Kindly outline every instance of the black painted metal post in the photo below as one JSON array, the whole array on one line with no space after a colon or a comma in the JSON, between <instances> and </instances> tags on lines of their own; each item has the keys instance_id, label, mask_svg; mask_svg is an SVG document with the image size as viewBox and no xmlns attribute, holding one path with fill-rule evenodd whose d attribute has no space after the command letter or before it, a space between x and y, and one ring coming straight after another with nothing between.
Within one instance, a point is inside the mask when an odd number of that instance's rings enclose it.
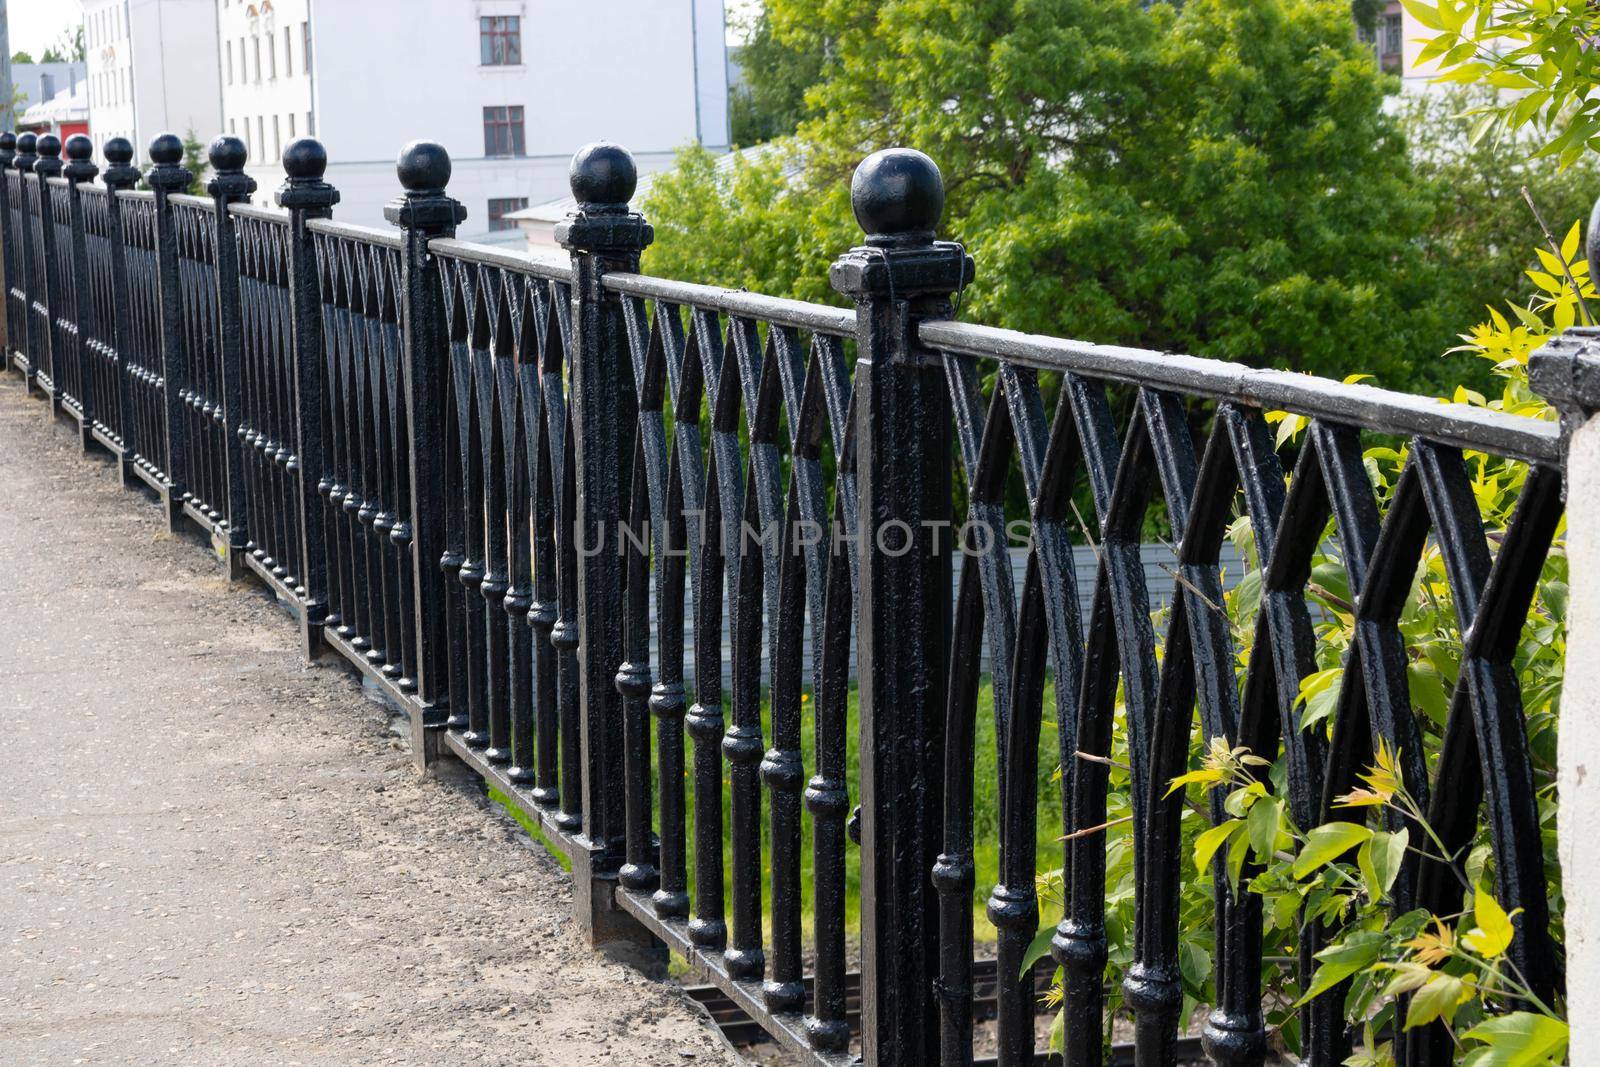
<instances>
[{"instance_id":1,"label":"black painted metal post","mask_svg":"<svg viewBox=\"0 0 1600 1067\"><path fill-rule=\"evenodd\" d=\"M275 202L289 213L288 261L294 401L295 449L299 464L295 522L299 527L302 553L299 570L305 589L301 622L306 656L314 659L323 647L322 634L329 608L328 573L320 482L325 470L324 421L325 362L320 283L313 237L306 224L313 218L329 218L340 197L337 190L323 179L328 159L321 143L304 137L291 142L282 153L287 180L275 194ZM409 537L410 525L406 523L404 536ZM400 537L398 524L393 536Z\"/></svg>"},{"instance_id":2,"label":"black painted metal post","mask_svg":"<svg viewBox=\"0 0 1600 1067\"><path fill-rule=\"evenodd\" d=\"M43 343L34 354L43 353L42 364L50 383L49 403L52 416L59 414L62 389L57 364L65 355L57 350L55 322L62 309L63 296L58 291L56 264L60 251L57 247L49 180L59 176L63 166L60 156L61 143L58 137L49 133L38 136L36 143L37 158L33 166L38 199L39 249L43 291L31 294L36 301L42 301Z\"/></svg>"},{"instance_id":3,"label":"black painted metal post","mask_svg":"<svg viewBox=\"0 0 1600 1067\"><path fill-rule=\"evenodd\" d=\"M12 301L10 297L11 291L17 284L17 250L12 224L9 181L5 172L14 167L16 152L16 137L10 130L0 132L0 248L4 248L0 260L0 373L9 368L13 346L13 327L21 325L11 322Z\"/></svg>"},{"instance_id":4,"label":"black painted metal post","mask_svg":"<svg viewBox=\"0 0 1600 1067\"><path fill-rule=\"evenodd\" d=\"M931 878L941 844L943 732L951 620L952 513L950 399L942 363L916 341L919 320L950 317L950 295L969 279L973 264L957 244L933 240L944 198L940 174L930 158L910 150L888 150L866 158L852 179L852 208L868 239L833 265L831 284L856 302L858 357L856 381L861 593L858 647L860 720L862 1036L865 1061L883 1067L938 1062L938 1011L933 987L938 970L938 905Z\"/></svg>"},{"instance_id":5,"label":"black painted metal post","mask_svg":"<svg viewBox=\"0 0 1600 1067\"><path fill-rule=\"evenodd\" d=\"M221 402L225 446L224 455L228 533L227 564L230 581L243 579L247 573L245 561L249 539L244 446L241 430L244 401L243 341L237 227L228 207L231 203L246 202L257 187L256 181L243 172L248 153L244 142L236 136L219 135L209 145L208 158L215 175L206 187L215 204L215 267L222 379Z\"/></svg>"},{"instance_id":6,"label":"black painted metal post","mask_svg":"<svg viewBox=\"0 0 1600 1067\"><path fill-rule=\"evenodd\" d=\"M75 352L62 354L62 360L75 359L77 364L77 396L81 417L79 426L81 447L86 453L93 445L93 386L94 369L90 346L91 338L96 336L93 295L91 289L84 213L79 185L97 176L98 168L92 161L93 143L86 135L74 134L65 143L67 161L62 173L68 182L69 229L71 246L65 254L69 255L75 301L74 311L77 328Z\"/></svg>"},{"instance_id":7,"label":"black painted metal post","mask_svg":"<svg viewBox=\"0 0 1600 1067\"><path fill-rule=\"evenodd\" d=\"M465 207L444 193L452 170L449 157L442 145L418 140L405 146L397 159L397 173L405 193L385 207L385 218L402 230L401 302L403 390L409 429L409 456L412 554L417 642L417 706L412 713L413 759L421 770L433 759L449 709L446 653L445 576L440 564L445 552L447 429L446 405L450 403L448 334L445 326L440 270L427 245L432 238L453 236L457 225L467 217Z\"/></svg>"},{"instance_id":8,"label":"black painted metal post","mask_svg":"<svg viewBox=\"0 0 1600 1067\"><path fill-rule=\"evenodd\" d=\"M108 165L101 177L106 189L113 316L112 335L117 354L115 379L122 451L119 463L119 473L124 487L134 482L133 464L140 448L147 444L137 440L132 389L129 380L130 354L133 338L125 233L119 192L132 189L140 177L139 169L132 165L133 146L126 138L113 137L104 144L103 151Z\"/></svg>"},{"instance_id":9,"label":"black painted metal post","mask_svg":"<svg viewBox=\"0 0 1600 1067\"><path fill-rule=\"evenodd\" d=\"M165 465L169 530L178 531L183 521L183 500L187 487L189 462L184 394L188 385L188 355L185 344L177 236L170 196L187 190L193 174L182 166L183 143L172 133L163 133L152 140L148 152L153 164L145 179L154 193L159 292L161 361L165 415Z\"/></svg>"},{"instance_id":10,"label":"black painted metal post","mask_svg":"<svg viewBox=\"0 0 1600 1067\"><path fill-rule=\"evenodd\" d=\"M25 321L18 331L26 339L22 347L27 360L23 372L25 393L31 394L36 382L38 368L36 354L40 346L34 336L37 318L33 306L36 296L33 283L33 247L37 239L28 209L29 195L29 177L36 163L36 134L25 133L17 137L16 154L13 163L20 176L18 190L21 197L18 214L21 231L18 244L20 250L18 285L22 293L20 307Z\"/></svg>"},{"instance_id":11,"label":"black painted metal post","mask_svg":"<svg viewBox=\"0 0 1600 1067\"><path fill-rule=\"evenodd\" d=\"M592 941L641 941L653 949L653 940L630 916L614 907L614 891L625 854L623 707L618 685L623 659L624 578L621 525L628 514L637 402L631 387L631 367L621 298L602 285L606 272L636 272L653 232L642 216L628 210L637 181L632 155L619 145L599 143L586 146L573 157L569 179L579 210L556 228L556 240L571 253L574 270L571 291L574 332L571 409L577 478L576 512L570 519L579 557L580 688L584 834L588 847L587 893L580 884L577 905Z\"/></svg>"}]
</instances>

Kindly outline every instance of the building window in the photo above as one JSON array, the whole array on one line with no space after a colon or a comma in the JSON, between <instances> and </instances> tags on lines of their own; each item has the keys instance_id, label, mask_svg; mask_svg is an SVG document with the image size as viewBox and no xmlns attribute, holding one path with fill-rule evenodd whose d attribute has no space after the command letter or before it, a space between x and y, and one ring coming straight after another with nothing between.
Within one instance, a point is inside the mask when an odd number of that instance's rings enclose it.
<instances>
[{"instance_id":1,"label":"building window","mask_svg":"<svg viewBox=\"0 0 1600 1067\"><path fill-rule=\"evenodd\" d=\"M225 44L227 84L233 84L233 52L231 40Z\"/></svg>"},{"instance_id":2,"label":"building window","mask_svg":"<svg viewBox=\"0 0 1600 1067\"><path fill-rule=\"evenodd\" d=\"M287 131L288 137L291 142L296 138L296 118L294 113L288 113L286 117L287 121Z\"/></svg>"},{"instance_id":3,"label":"building window","mask_svg":"<svg viewBox=\"0 0 1600 1067\"><path fill-rule=\"evenodd\" d=\"M256 121L256 142L259 147L261 155L265 157L266 146L264 117L258 115Z\"/></svg>"},{"instance_id":4,"label":"building window","mask_svg":"<svg viewBox=\"0 0 1600 1067\"><path fill-rule=\"evenodd\" d=\"M306 135L313 138L316 134L316 131L313 112L308 111L306 114Z\"/></svg>"},{"instance_id":5,"label":"building window","mask_svg":"<svg viewBox=\"0 0 1600 1067\"><path fill-rule=\"evenodd\" d=\"M286 26L284 29L284 73L286 77L293 75L292 53L291 44L292 40L290 27Z\"/></svg>"},{"instance_id":6,"label":"building window","mask_svg":"<svg viewBox=\"0 0 1600 1067\"><path fill-rule=\"evenodd\" d=\"M518 65L522 64L520 18L516 16L480 16L480 39L481 65Z\"/></svg>"},{"instance_id":7,"label":"building window","mask_svg":"<svg viewBox=\"0 0 1600 1067\"><path fill-rule=\"evenodd\" d=\"M1402 24L1402 16L1398 14L1390 14L1385 17L1383 31L1383 52L1387 55L1395 55L1400 53L1403 47Z\"/></svg>"},{"instance_id":8,"label":"building window","mask_svg":"<svg viewBox=\"0 0 1600 1067\"><path fill-rule=\"evenodd\" d=\"M275 37L269 35L266 40L269 69L269 78L274 79L277 77L277 68L275 42Z\"/></svg>"},{"instance_id":9,"label":"building window","mask_svg":"<svg viewBox=\"0 0 1600 1067\"><path fill-rule=\"evenodd\" d=\"M524 108L520 105L483 108L485 147L485 156L523 156L525 152L524 127Z\"/></svg>"},{"instance_id":10,"label":"building window","mask_svg":"<svg viewBox=\"0 0 1600 1067\"><path fill-rule=\"evenodd\" d=\"M281 140L280 121L279 116L275 114L273 117L273 159L277 159L281 157L281 149L282 145Z\"/></svg>"},{"instance_id":11,"label":"building window","mask_svg":"<svg viewBox=\"0 0 1600 1067\"><path fill-rule=\"evenodd\" d=\"M254 81L259 84L262 79L262 70L260 40L259 36L252 39L254 66Z\"/></svg>"},{"instance_id":12,"label":"building window","mask_svg":"<svg viewBox=\"0 0 1600 1067\"><path fill-rule=\"evenodd\" d=\"M309 73L311 69L312 59L312 41L308 21L302 23L302 68Z\"/></svg>"},{"instance_id":13,"label":"building window","mask_svg":"<svg viewBox=\"0 0 1600 1067\"><path fill-rule=\"evenodd\" d=\"M527 208L529 204L528 198L491 198L488 202L487 220L489 232L512 230L517 228L516 221L505 217L510 213Z\"/></svg>"}]
</instances>

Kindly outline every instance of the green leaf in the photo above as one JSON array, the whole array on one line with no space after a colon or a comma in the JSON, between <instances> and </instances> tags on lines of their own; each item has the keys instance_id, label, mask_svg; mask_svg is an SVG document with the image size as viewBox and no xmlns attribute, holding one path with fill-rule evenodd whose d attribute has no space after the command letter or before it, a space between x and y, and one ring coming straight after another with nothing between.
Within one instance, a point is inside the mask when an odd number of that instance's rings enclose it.
<instances>
[{"instance_id":1,"label":"green leaf","mask_svg":"<svg viewBox=\"0 0 1600 1067\"><path fill-rule=\"evenodd\" d=\"M1473 996L1474 988L1468 979L1436 971L1428 982L1413 993L1404 1025L1406 1029L1411 1029L1441 1018L1449 1022L1461 1004Z\"/></svg>"},{"instance_id":2,"label":"green leaf","mask_svg":"<svg viewBox=\"0 0 1600 1067\"><path fill-rule=\"evenodd\" d=\"M1268 862L1273 854L1280 831L1283 815L1283 802L1275 797L1268 797L1257 802L1250 810L1246 823L1249 844L1257 859L1263 863Z\"/></svg>"},{"instance_id":3,"label":"green leaf","mask_svg":"<svg viewBox=\"0 0 1600 1067\"><path fill-rule=\"evenodd\" d=\"M1378 960L1385 943L1385 937L1381 932L1367 931L1356 931L1344 941L1319 951L1315 956L1320 965L1307 992L1293 1006L1300 1007Z\"/></svg>"},{"instance_id":4,"label":"green leaf","mask_svg":"<svg viewBox=\"0 0 1600 1067\"><path fill-rule=\"evenodd\" d=\"M1529 1012L1515 1012L1485 1020L1462 1035L1464 1040L1481 1042L1489 1047L1476 1052L1473 1062L1484 1067L1542 1067L1565 1062L1569 1036L1569 1026L1561 1020Z\"/></svg>"},{"instance_id":5,"label":"green leaf","mask_svg":"<svg viewBox=\"0 0 1600 1067\"><path fill-rule=\"evenodd\" d=\"M1486 959L1492 959L1502 954L1511 943L1514 932L1510 917L1495 899L1480 887L1475 887L1474 916L1477 925L1462 938L1463 944Z\"/></svg>"},{"instance_id":6,"label":"green leaf","mask_svg":"<svg viewBox=\"0 0 1600 1067\"><path fill-rule=\"evenodd\" d=\"M1209 829L1199 835L1195 842L1194 851L1195 864L1199 873L1204 874L1208 872L1214 855L1233 835L1245 825L1242 820L1227 820Z\"/></svg>"},{"instance_id":7,"label":"green leaf","mask_svg":"<svg viewBox=\"0 0 1600 1067\"><path fill-rule=\"evenodd\" d=\"M1346 822L1330 822L1312 829L1293 866L1293 873L1296 878L1303 878L1336 859L1350 849L1367 841L1373 836L1373 831L1362 825Z\"/></svg>"},{"instance_id":8,"label":"green leaf","mask_svg":"<svg viewBox=\"0 0 1600 1067\"><path fill-rule=\"evenodd\" d=\"M1047 924L1039 929L1024 955L1019 972L1019 977L1026 977L1033 966L1041 959L1049 953L1055 926Z\"/></svg>"},{"instance_id":9,"label":"green leaf","mask_svg":"<svg viewBox=\"0 0 1600 1067\"><path fill-rule=\"evenodd\" d=\"M1386 898L1401 868L1409 840L1409 831L1405 828L1393 833L1378 832L1362 846L1358 854L1358 865L1371 900L1375 903Z\"/></svg>"}]
</instances>

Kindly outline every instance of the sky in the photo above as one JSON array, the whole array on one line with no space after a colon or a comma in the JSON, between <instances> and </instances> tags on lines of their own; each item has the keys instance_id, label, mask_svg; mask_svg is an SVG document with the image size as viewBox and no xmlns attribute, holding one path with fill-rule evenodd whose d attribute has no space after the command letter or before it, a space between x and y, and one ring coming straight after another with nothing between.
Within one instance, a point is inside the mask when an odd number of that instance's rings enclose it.
<instances>
[{"instance_id":1,"label":"sky","mask_svg":"<svg viewBox=\"0 0 1600 1067\"><path fill-rule=\"evenodd\" d=\"M59 39L63 30L82 23L82 6L79 0L5 0L8 13L10 45L12 52L29 51L35 58Z\"/></svg>"}]
</instances>

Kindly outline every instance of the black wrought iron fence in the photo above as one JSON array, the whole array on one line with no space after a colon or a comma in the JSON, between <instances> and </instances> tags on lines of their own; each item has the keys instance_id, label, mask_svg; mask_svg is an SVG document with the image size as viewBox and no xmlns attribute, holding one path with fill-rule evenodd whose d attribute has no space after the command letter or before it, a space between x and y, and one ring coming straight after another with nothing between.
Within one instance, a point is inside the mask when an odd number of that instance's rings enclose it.
<instances>
[{"instance_id":1,"label":"black wrought iron fence","mask_svg":"<svg viewBox=\"0 0 1600 1067\"><path fill-rule=\"evenodd\" d=\"M101 188L87 138L57 139L0 135L0 206L10 366L166 502L171 525L197 524L240 575L257 574L300 620L309 656L331 650L357 668L408 716L419 766L450 752L473 768L571 860L578 914L590 939L677 951L791 1052L813 1063L958 1064L974 1061L974 1019L992 996L998 1063L1035 1063L1040 985L1024 961L1042 923L1036 878L1060 863L1066 900L1049 952L1062 977L1066 1064L1103 1063L1108 949L1105 825L1113 734L1124 711L1138 887L1132 964L1123 987L1139 1064L1172 1064L1189 1053L1178 945L1181 798L1167 789L1188 763L1192 730L1284 759L1286 800L1298 825L1317 826L1381 742L1401 753L1404 779L1433 815L1447 856L1488 823L1500 900L1521 912L1511 956L1539 995L1560 988L1523 713L1511 658L1561 515L1562 437L1556 424L1287 373L957 324L950 299L974 278L963 248L933 239L944 198L935 167L915 152L878 153L857 171L852 198L867 241L838 259L831 280L853 311L651 277L639 271L652 229L629 205L635 173L624 149L590 145L572 163L578 211L558 229L564 262L454 240L465 210L446 193L451 164L439 145L407 145L386 232L336 222L320 144L289 145L276 209L252 205L242 144L218 137L208 198L189 196L177 138L156 138L144 192L126 140L108 141ZM1199 1036L1215 1063L1258 1064L1268 1058L1260 897L1234 887L1216 866L1216 1000ZM1453 589L1464 655L1436 765L1424 763L1397 618L1423 552L1437 549ZM1299 683L1316 667L1307 582L1329 524L1349 574L1356 634L1331 738L1298 727ZM1254 527L1263 591L1245 671L1224 612L1221 543L1236 513ZM1515 518L1491 552L1465 458L1481 451L1528 466ZM1163 626L1153 624L1140 543L1154 509L1177 543L1177 588ZM1350 1052L1341 990L1302 1010L1306 1061L1334 1065ZM1395 885L1395 910L1455 911L1445 863L1411 856ZM1380 503L1362 465L1366 435L1410 439L1393 495ZM998 870L979 872L974 791L998 798ZM1262 413L1273 408L1310 419L1292 469L1285 470ZM1406 1064L1446 1063L1454 1051L1436 1026L1401 1043ZM983 699L992 706L995 782L975 781ZM1020 519L1030 531L1020 588L1001 532ZM1045 805L1037 774L1042 744L1060 766L1059 799ZM1059 859L1038 849L1044 808L1061 811ZM1299 937L1302 976L1331 931L1313 922ZM985 896L995 947L975 945L973 894Z\"/></svg>"}]
</instances>

